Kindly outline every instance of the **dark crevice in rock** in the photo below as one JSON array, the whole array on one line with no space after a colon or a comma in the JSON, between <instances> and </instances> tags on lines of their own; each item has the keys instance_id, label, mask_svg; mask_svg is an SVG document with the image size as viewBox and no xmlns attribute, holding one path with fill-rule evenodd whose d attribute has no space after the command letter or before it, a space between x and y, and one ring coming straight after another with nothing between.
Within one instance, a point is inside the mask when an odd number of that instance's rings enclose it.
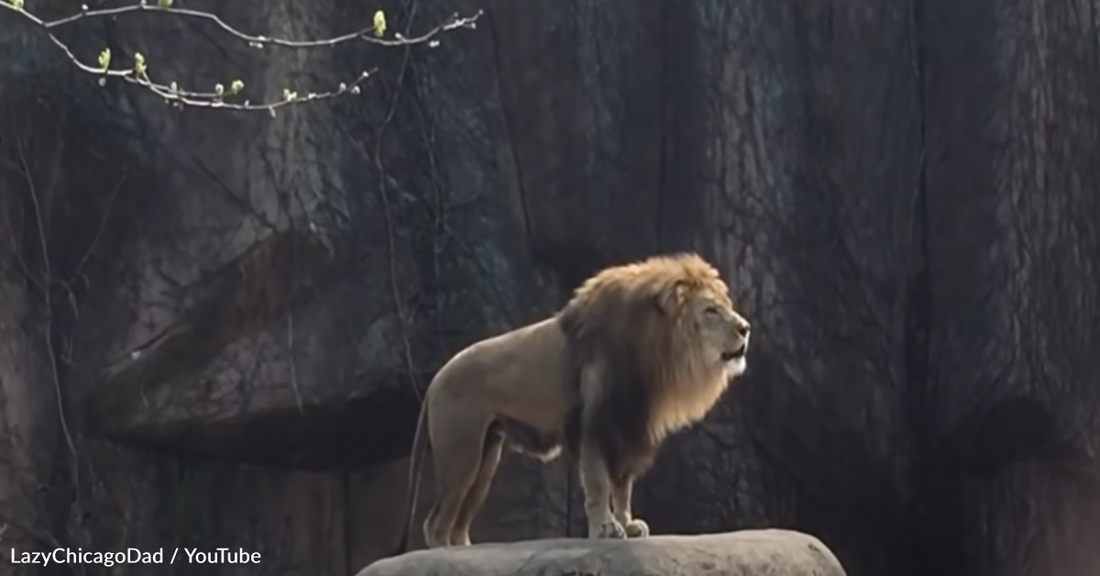
<instances>
[{"instance_id":1,"label":"dark crevice in rock","mask_svg":"<svg viewBox=\"0 0 1100 576\"><path fill-rule=\"evenodd\" d=\"M958 546L959 535L952 530L960 510L959 475L949 465L934 435L934 387L931 381L931 334L934 318L928 238L928 163L923 154L920 161L915 202L913 206L911 248L915 256L909 270L908 291L905 312L905 367L904 416L908 421L915 449L913 459L914 480L910 506L912 510L912 543L914 568L920 572L950 574L964 569L965 558ZM909 7L913 37L911 58L914 66L920 142L923 149L927 137L926 106L926 56L920 31L924 25L925 9L916 1Z\"/></svg>"},{"instance_id":2,"label":"dark crevice in rock","mask_svg":"<svg viewBox=\"0 0 1100 576\"><path fill-rule=\"evenodd\" d=\"M321 470L332 469L357 469L406 456L412 439L420 403L406 385L371 385L370 389L379 391L365 396L303 405L302 409L291 407L256 412L220 421L200 418L160 425L138 426L102 434L107 439L136 446L166 450L183 456L291 469Z\"/></svg>"},{"instance_id":3,"label":"dark crevice in rock","mask_svg":"<svg viewBox=\"0 0 1100 576\"><path fill-rule=\"evenodd\" d=\"M1001 399L993 405L968 417L947 436L947 450L955 467L965 473L989 478L1003 471L1009 466L1031 459L1074 465L1079 465L1089 459L1086 451L1078 446L1077 440L1064 431L1050 409L1034 398L1023 396Z\"/></svg>"}]
</instances>

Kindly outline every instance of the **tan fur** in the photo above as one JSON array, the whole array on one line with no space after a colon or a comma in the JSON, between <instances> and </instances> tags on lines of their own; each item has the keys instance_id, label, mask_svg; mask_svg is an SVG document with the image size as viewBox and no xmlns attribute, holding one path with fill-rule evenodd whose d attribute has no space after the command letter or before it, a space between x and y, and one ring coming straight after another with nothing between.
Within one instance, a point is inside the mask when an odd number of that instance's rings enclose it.
<instances>
[{"instance_id":1,"label":"tan fur","mask_svg":"<svg viewBox=\"0 0 1100 576\"><path fill-rule=\"evenodd\" d=\"M749 324L734 311L726 286L715 269L694 253L650 258L642 262L605 269L579 287L570 302L556 316L476 343L455 355L435 376L427 392L417 428L410 482L410 520L420 473L415 461L424 448L423 429L426 424L435 464L436 503L423 526L428 547L469 544L469 527L486 494L500 457L504 436L545 460L553 458L564 441L572 417L580 423L577 455L591 537L647 536L646 523L629 515L631 485L666 436L704 417L734 377L743 372ZM627 404L639 407L635 418L621 409Z\"/></svg>"}]
</instances>

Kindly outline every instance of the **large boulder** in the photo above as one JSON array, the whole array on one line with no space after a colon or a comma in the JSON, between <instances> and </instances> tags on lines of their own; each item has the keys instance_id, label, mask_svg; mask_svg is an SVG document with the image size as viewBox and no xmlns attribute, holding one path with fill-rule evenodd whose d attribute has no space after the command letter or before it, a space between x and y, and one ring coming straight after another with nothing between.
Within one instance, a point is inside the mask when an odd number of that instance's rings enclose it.
<instances>
[{"instance_id":1,"label":"large boulder","mask_svg":"<svg viewBox=\"0 0 1100 576\"><path fill-rule=\"evenodd\" d=\"M357 576L539 576L553 574L619 576L845 576L845 571L833 553L816 537L800 532L778 529L761 529L688 536L665 535L635 540L548 539L417 551L377 561L358 572Z\"/></svg>"}]
</instances>

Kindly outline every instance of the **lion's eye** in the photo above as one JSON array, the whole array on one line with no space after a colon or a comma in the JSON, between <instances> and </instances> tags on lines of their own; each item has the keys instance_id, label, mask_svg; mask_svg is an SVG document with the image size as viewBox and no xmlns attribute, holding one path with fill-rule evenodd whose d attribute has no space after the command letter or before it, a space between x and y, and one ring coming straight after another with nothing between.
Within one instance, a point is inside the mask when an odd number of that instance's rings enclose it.
<instances>
[{"instance_id":1,"label":"lion's eye","mask_svg":"<svg viewBox=\"0 0 1100 576\"><path fill-rule=\"evenodd\" d=\"M710 306L705 309L705 313L710 315L717 316L721 315L719 308L715 306Z\"/></svg>"}]
</instances>

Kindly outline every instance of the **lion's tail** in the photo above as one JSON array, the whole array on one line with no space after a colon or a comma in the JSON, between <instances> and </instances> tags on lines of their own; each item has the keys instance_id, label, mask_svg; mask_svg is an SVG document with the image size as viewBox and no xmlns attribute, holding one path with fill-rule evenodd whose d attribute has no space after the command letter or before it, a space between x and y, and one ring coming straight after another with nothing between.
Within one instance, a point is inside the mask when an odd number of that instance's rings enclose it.
<instances>
[{"instance_id":1,"label":"lion's tail","mask_svg":"<svg viewBox=\"0 0 1100 576\"><path fill-rule=\"evenodd\" d=\"M409 536L413 517L416 509L417 499L423 464L423 457L428 441L424 428L428 410L428 405L425 399L420 409L413 441L409 464L409 479L407 489L407 513L399 546L393 555L403 554L408 551Z\"/></svg>"}]
</instances>

